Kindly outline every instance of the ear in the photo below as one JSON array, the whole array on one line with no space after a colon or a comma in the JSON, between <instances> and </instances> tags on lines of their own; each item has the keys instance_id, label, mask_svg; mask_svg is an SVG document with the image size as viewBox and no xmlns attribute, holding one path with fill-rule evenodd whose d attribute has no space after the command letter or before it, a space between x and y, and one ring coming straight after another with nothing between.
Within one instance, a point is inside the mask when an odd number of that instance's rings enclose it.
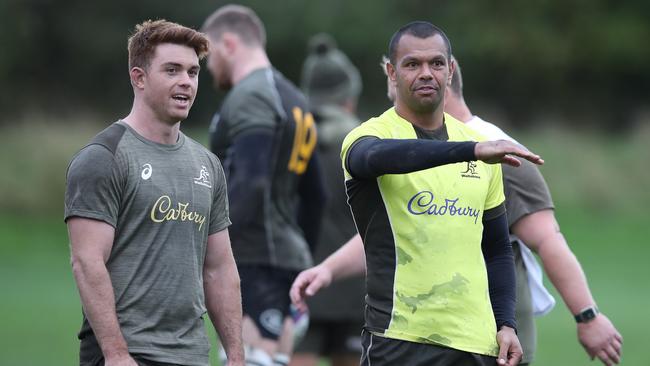
<instances>
[{"instance_id":1,"label":"ear","mask_svg":"<svg viewBox=\"0 0 650 366\"><path fill-rule=\"evenodd\" d=\"M221 42L223 42L223 47L229 55L234 54L239 46L241 42L241 41L238 35L234 33L230 32L224 32L221 38Z\"/></svg>"},{"instance_id":2,"label":"ear","mask_svg":"<svg viewBox=\"0 0 650 366\"><path fill-rule=\"evenodd\" d=\"M146 75L145 71L142 68L138 67L134 67L129 71L130 76L130 80L133 87L133 88L138 89L144 89L145 83Z\"/></svg>"},{"instance_id":3,"label":"ear","mask_svg":"<svg viewBox=\"0 0 650 366\"><path fill-rule=\"evenodd\" d=\"M450 86L456 66L456 62L454 58L452 56L449 61L449 73L447 81L447 86Z\"/></svg>"},{"instance_id":4,"label":"ear","mask_svg":"<svg viewBox=\"0 0 650 366\"><path fill-rule=\"evenodd\" d=\"M390 62L387 62L385 68L386 66L386 73L390 81L394 82L396 79L396 69L394 65Z\"/></svg>"}]
</instances>

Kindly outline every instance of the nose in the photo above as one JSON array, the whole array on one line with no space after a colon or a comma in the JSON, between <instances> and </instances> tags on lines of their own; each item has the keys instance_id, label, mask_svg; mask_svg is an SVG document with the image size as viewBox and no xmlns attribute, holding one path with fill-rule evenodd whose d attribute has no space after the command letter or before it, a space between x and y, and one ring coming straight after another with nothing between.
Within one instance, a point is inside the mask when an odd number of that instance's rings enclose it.
<instances>
[{"instance_id":1,"label":"nose","mask_svg":"<svg viewBox=\"0 0 650 366\"><path fill-rule=\"evenodd\" d=\"M423 63L420 69L420 72L418 76L419 79L427 80L431 80L433 78L433 74L428 64L424 63Z\"/></svg>"},{"instance_id":2,"label":"nose","mask_svg":"<svg viewBox=\"0 0 650 366\"><path fill-rule=\"evenodd\" d=\"M192 84L192 78L189 74L189 72L183 72L181 73L180 74L179 80L178 82L179 86L187 88L191 86Z\"/></svg>"}]
</instances>

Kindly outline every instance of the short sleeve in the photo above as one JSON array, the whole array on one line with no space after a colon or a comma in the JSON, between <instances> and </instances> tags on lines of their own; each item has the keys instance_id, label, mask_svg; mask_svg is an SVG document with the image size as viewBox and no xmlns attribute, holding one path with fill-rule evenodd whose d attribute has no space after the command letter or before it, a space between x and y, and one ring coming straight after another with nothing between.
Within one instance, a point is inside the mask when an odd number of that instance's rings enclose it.
<instances>
[{"instance_id":1,"label":"short sleeve","mask_svg":"<svg viewBox=\"0 0 650 366\"><path fill-rule=\"evenodd\" d=\"M541 210L554 208L552 198L548 187L539 169L531 162L521 159L522 163L520 167L503 166L503 172L505 184L506 204L509 226L511 226L524 216Z\"/></svg>"},{"instance_id":2,"label":"short sleeve","mask_svg":"<svg viewBox=\"0 0 650 366\"><path fill-rule=\"evenodd\" d=\"M484 210L488 210L494 208L503 203L505 199L501 164L491 164L491 165L487 165L488 169L491 169L491 173L489 186L485 204Z\"/></svg>"},{"instance_id":3,"label":"short sleeve","mask_svg":"<svg viewBox=\"0 0 650 366\"><path fill-rule=\"evenodd\" d=\"M71 217L82 217L103 221L116 228L122 191L121 176L116 160L112 152L102 145L92 144L82 149L73 159L69 165L66 178L65 207L64 217L66 221Z\"/></svg>"},{"instance_id":4,"label":"short sleeve","mask_svg":"<svg viewBox=\"0 0 650 366\"><path fill-rule=\"evenodd\" d=\"M279 107L274 106L272 101L269 97L257 92L241 92L232 95L227 101L223 112L221 116L225 121L228 131L228 137L231 142L237 136L248 131L259 128L266 129L274 129L278 120L280 111Z\"/></svg>"},{"instance_id":5,"label":"short sleeve","mask_svg":"<svg viewBox=\"0 0 650 366\"><path fill-rule=\"evenodd\" d=\"M215 180L214 189L210 215L210 225L208 234L211 235L227 228L231 223L229 216L229 205L227 193L227 187L225 175L222 167L217 158L213 157L214 174Z\"/></svg>"}]
</instances>

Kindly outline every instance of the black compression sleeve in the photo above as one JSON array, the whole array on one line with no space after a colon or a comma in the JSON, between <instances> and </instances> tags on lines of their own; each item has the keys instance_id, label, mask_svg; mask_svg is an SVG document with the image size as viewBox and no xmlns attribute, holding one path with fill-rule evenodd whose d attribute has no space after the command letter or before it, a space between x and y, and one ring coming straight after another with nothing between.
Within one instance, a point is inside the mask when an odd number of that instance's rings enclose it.
<instances>
[{"instance_id":1,"label":"black compression sleeve","mask_svg":"<svg viewBox=\"0 0 650 366\"><path fill-rule=\"evenodd\" d=\"M452 163L475 160L474 147L477 142L451 142L422 139L381 139L369 136L363 137L356 141L347 154L346 167L349 173L355 178L366 179L374 178L386 174L403 174Z\"/></svg>"},{"instance_id":2,"label":"black compression sleeve","mask_svg":"<svg viewBox=\"0 0 650 366\"><path fill-rule=\"evenodd\" d=\"M241 134L234 139L229 152L229 158L237 164L229 164L228 187L228 194L230 203L230 218L233 224L233 228L247 224L255 215L255 211L259 209L259 203L263 202L266 192L270 187L271 178L269 169L273 138L271 130L263 129L256 129Z\"/></svg>"},{"instance_id":3,"label":"black compression sleeve","mask_svg":"<svg viewBox=\"0 0 650 366\"><path fill-rule=\"evenodd\" d=\"M312 254L314 254L319 234L326 201L328 197L323 182L318 153L314 152L309 162L307 169L302 177L298 187L298 191L300 196L300 203L298 215L298 223L303 232Z\"/></svg>"},{"instance_id":4,"label":"black compression sleeve","mask_svg":"<svg viewBox=\"0 0 650 366\"><path fill-rule=\"evenodd\" d=\"M488 276L490 297L498 331L504 324L515 329L516 329L515 313L516 295L516 282L514 264L514 258L508 232L507 219L505 213L483 222L484 227L483 231L482 246L483 253L486 264Z\"/></svg>"}]
</instances>

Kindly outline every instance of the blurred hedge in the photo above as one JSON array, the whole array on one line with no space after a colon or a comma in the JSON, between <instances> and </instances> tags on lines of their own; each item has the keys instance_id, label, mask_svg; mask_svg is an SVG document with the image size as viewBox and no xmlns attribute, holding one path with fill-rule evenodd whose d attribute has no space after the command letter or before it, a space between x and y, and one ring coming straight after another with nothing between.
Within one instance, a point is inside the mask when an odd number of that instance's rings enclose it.
<instances>
[{"instance_id":1,"label":"blurred hedge","mask_svg":"<svg viewBox=\"0 0 650 366\"><path fill-rule=\"evenodd\" d=\"M650 192L647 188L650 181L650 170L644 168L650 157L650 150L646 147L650 138L650 125L645 125L618 137L591 132L581 132L564 127L540 128L525 132L513 130L507 131L514 137L545 158L546 164L540 168L551 189L555 203L607 215L624 213L643 214L650 199ZM97 133L111 122L79 117L74 120L62 120L34 117L13 125L0 128L0 182L0 212L21 217L63 216L63 201L66 169L71 157ZM204 145L207 141L207 129L183 126L184 132Z\"/></svg>"},{"instance_id":2,"label":"blurred hedge","mask_svg":"<svg viewBox=\"0 0 650 366\"><path fill-rule=\"evenodd\" d=\"M612 130L634 125L648 109L647 103L650 87L650 48L646 46L650 35L650 2L641 0L615 1L600 0L486 1L471 2L408 0L379 2L370 0L286 1L249 0L241 2L255 9L267 26L269 53L274 64L289 77L296 80L305 54L305 43L310 36L321 31L331 32L361 70L365 85L361 104L363 117L375 114L386 106L383 78L377 65L391 35L401 25L414 19L425 19L443 27L451 38L456 56L462 61L466 82L466 93L475 109L488 117L521 126L537 123L537 116L543 115L545 120L568 119L572 124ZM0 85L1 126L27 114L38 113L66 118L82 113L112 120L129 112L131 91L127 77L126 39L136 23L149 18L166 18L197 28L207 15L225 2L198 0L180 6L177 1L159 0L92 2L77 0L3 0L0 4ZM201 90L188 124L205 126L218 105L219 96L214 90L206 70L201 77Z\"/></svg>"}]
</instances>

